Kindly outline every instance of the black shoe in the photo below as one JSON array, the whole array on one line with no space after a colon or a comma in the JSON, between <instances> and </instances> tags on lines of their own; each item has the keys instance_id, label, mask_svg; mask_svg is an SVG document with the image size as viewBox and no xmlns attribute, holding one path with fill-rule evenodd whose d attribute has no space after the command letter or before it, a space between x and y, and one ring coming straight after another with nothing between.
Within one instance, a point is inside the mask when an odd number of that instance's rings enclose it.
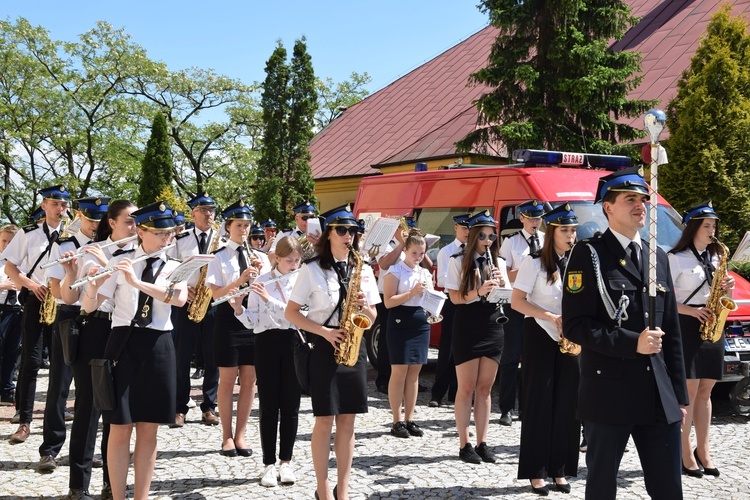
<instances>
[{"instance_id":1,"label":"black shoe","mask_svg":"<svg viewBox=\"0 0 750 500\"><path fill-rule=\"evenodd\" d=\"M253 453L251 448L236 448L236 453L240 456L244 457L248 457L252 456L252 452Z\"/></svg>"},{"instance_id":2,"label":"black shoe","mask_svg":"<svg viewBox=\"0 0 750 500\"><path fill-rule=\"evenodd\" d=\"M478 464L482 463L482 459L473 446L468 442L460 451L459 455L460 459L467 463Z\"/></svg>"},{"instance_id":3,"label":"black shoe","mask_svg":"<svg viewBox=\"0 0 750 500\"><path fill-rule=\"evenodd\" d=\"M700 468L698 469L690 469L686 468L683 464L682 469L683 474L687 474L688 476L698 478L702 478L703 476L703 472Z\"/></svg>"},{"instance_id":4,"label":"black shoe","mask_svg":"<svg viewBox=\"0 0 750 500\"><path fill-rule=\"evenodd\" d=\"M50 365L50 363L48 359L44 358L45 359L42 359L40 368L43 369L49 369Z\"/></svg>"},{"instance_id":5,"label":"black shoe","mask_svg":"<svg viewBox=\"0 0 750 500\"><path fill-rule=\"evenodd\" d=\"M586 452L587 450L587 442L585 436L584 436L580 444L579 449L580 452Z\"/></svg>"},{"instance_id":6,"label":"black shoe","mask_svg":"<svg viewBox=\"0 0 750 500\"><path fill-rule=\"evenodd\" d=\"M101 493L101 500L113 500L113 496L111 486L109 483L104 483Z\"/></svg>"},{"instance_id":7,"label":"black shoe","mask_svg":"<svg viewBox=\"0 0 750 500\"><path fill-rule=\"evenodd\" d=\"M494 463L496 462L496 457L494 453L488 448L486 442L481 442L475 449L476 453L480 456L483 462Z\"/></svg>"},{"instance_id":8,"label":"black shoe","mask_svg":"<svg viewBox=\"0 0 750 500\"><path fill-rule=\"evenodd\" d=\"M87 490L77 489L70 489L68 494L65 500L94 500Z\"/></svg>"},{"instance_id":9,"label":"black shoe","mask_svg":"<svg viewBox=\"0 0 750 500\"><path fill-rule=\"evenodd\" d=\"M411 436L422 437L424 434L422 430L420 428L415 422L411 421L407 421L406 424L406 428L408 432Z\"/></svg>"},{"instance_id":10,"label":"black shoe","mask_svg":"<svg viewBox=\"0 0 750 500\"><path fill-rule=\"evenodd\" d=\"M333 490L333 494L334 500L338 500L337 491L337 485L335 485Z\"/></svg>"},{"instance_id":11,"label":"black shoe","mask_svg":"<svg viewBox=\"0 0 750 500\"><path fill-rule=\"evenodd\" d=\"M409 432L405 423L400 421L392 425L392 427L390 431L391 435L401 438L406 438L410 437L410 432Z\"/></svg>"},{"instance_id":12,"label":"black shoe","mask_svg":"<svg viewBox=\"0 0 750 500\"><path fill-rule=\"evenodd\" d=\"M533 493L534 493L541 496L548 496L550 491L548 485L545 484L543 487L539 487L539 488L533 486L533 483L531 486Z\"/></svg>"},{"instance_id":13,"label":"black shoe","mask_svg":"<svg viewBox=\"0 0 750 500\"><path fill-rule=\"evenodd\" d=\"M231 449L220 449L220 454L227 457L235 457L238 455L238 451L235 447Z\"/></svg>"},{"instance_id":14,"label":"black shoe","mask_svg":"<svg viewBox=\"0 0 750 500\"><path fill-rule=\"evenodd\" d=\"M698 448L694 449L694 456L699 467L703 469L703 473L707 475L710 475L715 477L719 477L720 475L718 468L707 468L703 466L702 461L698 458L697 449Z\"/></svg>"},{"instance_id":15,"label":"black shoe","mask_svg":"<svg viewBox=\"0 0 750 500\"><path fill-rule=\"evenodd\" d=\"M388 387L387 383L386 385L379 384L381 385L376 385L376 387L377 391L384 394L388 394Z\"/></svg>"},{"instance_id":16,"label":"black shoe","mask_svg":"<svg viewBox=\"0 0 750 500\"><path fill-rule=\"evenodd\" d=\"M102 458L94 457L92 459L92 467L95 468L103 468L103 462Z\"/></svg>"},{"instance_id":17,"label":"black shoe","mask_svg":"<svg viewBox=\"0 0 750 500\"><path fill-rule=\"evenodd\" d=\"M510 412L503 412L500 418L499 423L502 425L507 426L511 426L512 424L512 418Z\"/></svg>"},{"instance_id":18,"label":"black shoe","mask_svg":"<svg viewBox=\"0 0 750 500\"><path fill-rule=\"evenodd\" d=\"M205 370L201 368L196 368L196 369L192 375L191 378L194 379L199 379L203 377L205 373Z\"/></svg>"},{"instance_id":19,"label":"black shoe","mask_svg":"<svg viewBox=\"0 0 750 500\"><path fill-rule=\"evenodd\" d=\"M430 400L428 404L429 407L436 408L441 406L439 401L432 399L434 400Z\"/></svg>"},{"instance_id":20,"label":"black shoe","mask_svg":"<svg viewBox=\"0 0 750 500\"><path fill-rule=\"evenodd\" d=\"M555 487L557 491L564 493L570 493L571 491L571 487L570 483L559 483L555 482Z\"/></svg>"}]
</instances>

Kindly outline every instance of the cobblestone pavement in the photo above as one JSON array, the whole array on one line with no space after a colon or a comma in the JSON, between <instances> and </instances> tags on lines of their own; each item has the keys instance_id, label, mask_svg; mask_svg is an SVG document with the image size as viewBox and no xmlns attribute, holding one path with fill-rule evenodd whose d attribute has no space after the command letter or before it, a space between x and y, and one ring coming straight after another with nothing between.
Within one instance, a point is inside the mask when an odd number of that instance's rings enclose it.
<instances>
[{"instance_id":1,"label":"cobblestone pavement","mask_svg":"<svg viewBox=\"0 0 750 500\"><path fill-rule=\"evenodd\" d=\"M516 479L521 424L516 420L510 428L498 425L499 413L492 414L488 443L498 456L497 464L468 465L458 459L459 446L451 407L428 408L429 392L420 392L416 420L425 431L425 437L404 439L389 436L390 412L386 396L375 391L371 371L370 412L357 418L355 458L350 488L353 499L408 498L440 499L517 497L534 498L527 481ZM160 427L157 463L151 489L151 497L163 499L284 498L313 498L315 484L309 444L313 419L309 399L303 397L294 463L298 482L292 486L262 487L258 480L263 469L257 423L257 403L252 411L247 438L255 453L249 458L219 456L221 428L201 425L199 409L192 409L187 417L188 423L183 429ZM43 370L40 374L35 415L30 438L25 444L10 445L7 439L17 426L8 423L14 408L0 407L0 499L59 498L68 491L67 442L61 453L62 465L49 475L35 472L41 436L43 403L46 393L47 373ZM747 435L747 417L731 415L728 404L718 401L715 406L711 439L714 461L722 476L696 479L683 476L685 498L750 499L750 441ZM633 442L624 457L619 478L619 498L647 498ZM577 478L571 478L572 493L568 496L552 491L550 497L583 498L586 478L585 457L582 453ZM97 499L102 483L101 469L94 469L91 492ZM430 388L433 378L432 365L423 370L421 383ZM335 460L331 454L331 485L336 484ZM198 381L193 381L193 398L200 397ZM131 466L130 486L133 481Z\"/></svg>"}]
</instances>

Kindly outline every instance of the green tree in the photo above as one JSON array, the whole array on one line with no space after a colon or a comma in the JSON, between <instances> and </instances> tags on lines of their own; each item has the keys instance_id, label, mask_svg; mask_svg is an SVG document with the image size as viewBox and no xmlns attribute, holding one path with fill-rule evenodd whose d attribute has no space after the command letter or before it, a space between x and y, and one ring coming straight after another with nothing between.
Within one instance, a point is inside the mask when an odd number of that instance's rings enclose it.
<instances>
[{"instance_id":1,"label":"green tree","mask_svg":"<svg viewBox=\"0 0 750 500\"><path fill-rule=\"evenodd\" d=\"M357 103L369 95L369 91L364 87L372 81L371 76L366 72L362 74L351 72L350 79L338 83L334 83L333 79L329 77L324 80L318 79L316 83L316 88L318 95L318 110L315 116L315 123L317 130L321 130L337 117L346 109Z\"/></svg>"},{"instance_id":2,"label":"green tree","mask_svg":"<svg viewBox=\"0 0 750 500\"><path fill-rule=\"evenodd\" d=\"M142 163L141 176L136 204L142 207L156 201L166 188L171 188L173 163L171 149L171 139L168 133L166 119L162 112L157 112L153 121L151 136L148 141L145 154Z\"/></svg>"},{"instance_id":3,"label":"green tree","mask_svg":"<svg viewBox=\"0 0 750 500\"><path fill-rule=\"evenodd\" d=\"M750 124L750 37L747 33L749 23L740 17L730 17L731 6L723 6L712 18L688 69L684 72L678 84L678 93L667 107L667 123L671 136L666 143L669 155L669 164L659 169L661 193L680 211L709 198L713 199L715 209L721 218L722 238L729 247L736 245L745 231L750 230L750 220L747 215L750 211Z\"/></svg>"},{"instance_id":4,"label":"green tree","mask_svg":"<svg viewBox=\"0 0 750 500\"><path fill-rule=\"evenodd\" d=\"M640 53L614 51L609 48L612 40L619 40L635 20L627 3L621 0L541 0L520 2L516 0L481 0L480 9L489 15L491 24L500 30L490 54L488 66L477 71L470 78L470 83L487 85L492 89L476 101L479 112L477 129L456 144L459 150L506 156L502 149L507 148L508 155L516 148L541 148L602 153L624 152L630 148L617 145L643 135L642 131L618 122L621 118L638 116L653 106L654 102L627 99L628 92L637 86L642 79L633 75L640 70Z\"/></svg>"}]
</instances>

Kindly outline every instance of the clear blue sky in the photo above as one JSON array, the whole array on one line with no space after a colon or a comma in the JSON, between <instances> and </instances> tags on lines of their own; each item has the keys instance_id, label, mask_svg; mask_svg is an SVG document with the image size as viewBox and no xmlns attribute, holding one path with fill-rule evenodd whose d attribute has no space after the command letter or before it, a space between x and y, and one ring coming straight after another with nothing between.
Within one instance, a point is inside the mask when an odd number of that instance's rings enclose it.
<instances>
[{"instance_id":1,"label":"clear blue sky","mask_svg":"<svg viewBox=\"0 0 750 500\"><path fill-rule=\"evenodd\" d=\"M309 1L287 0L216 0L212 1L134 0L127 1L93 0L29 0L5 3L0 14L12 21L22 17L49 30L52 39L72 41L80 34L94 27L96 20L107 21L117 28L124 28L134 42L145 48L150 58L165 62L172 71L189 67L212 68L221 74L250 83L263 80L265 63L279 38L290 53L296 38L306 36L316 75L321 78L330 77L337 82L347 79L351 72L367 72L373 77L368 89L373 93L486 26L488 18L477 9L478 0L382 0L378 1L336 0Z\"/></svg>"}]
</instances>

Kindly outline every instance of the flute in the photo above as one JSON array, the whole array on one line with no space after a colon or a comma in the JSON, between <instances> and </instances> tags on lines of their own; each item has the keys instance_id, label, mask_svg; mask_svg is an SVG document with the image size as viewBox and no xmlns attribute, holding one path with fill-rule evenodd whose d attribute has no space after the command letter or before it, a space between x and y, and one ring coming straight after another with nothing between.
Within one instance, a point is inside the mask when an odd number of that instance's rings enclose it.
<instances>
[{"instance_id":1,"label":"flute","mask_svg":"<svg viewBox=\"0 0 750 500\"><path fill-rule=\"evenodd\" d=\"M212 302L210 306L214 306L228 301L228 300L248 294L251 291L249 287L245 287L240 289L236 292L221 297ZM288 273L272 279L262 282L265 285L279 281L298 273L302 269L299 268L295 270Z\"/></svg>"},{"instance_id":2,"label":"flute","mask_svg":"<svg viewBox=\"0 0 750 500\"><path fill-rule=\"evenodd\" d=\"M87 276L76 281L69 287L71 290L76 289L84 285L101 277L110 275L117 271L114 266L103 269L95 275ZM175 246L177 243L171 243L163 248L152 253L144 255L132 260L130 264L134 264L156 256Z\"/></svg>"},{"instance_id":3,"label":"flute","mask_svg":"<svg viewBox=\"0 0 750 500\"><path fill-rule=\"evenodd\" d=\"M72 256L68 257L62 257L53 261L48 262L40 266L40 269L46 269L55 266L55 265L64 263L74 259L84 254L85 250L84 249L97 243L93 243L79 248ZM123 239L100 245L100 248L106 248L115 245L126 244L137 239L138 235L133 235Z\"/></svg>"}]
</instances>

